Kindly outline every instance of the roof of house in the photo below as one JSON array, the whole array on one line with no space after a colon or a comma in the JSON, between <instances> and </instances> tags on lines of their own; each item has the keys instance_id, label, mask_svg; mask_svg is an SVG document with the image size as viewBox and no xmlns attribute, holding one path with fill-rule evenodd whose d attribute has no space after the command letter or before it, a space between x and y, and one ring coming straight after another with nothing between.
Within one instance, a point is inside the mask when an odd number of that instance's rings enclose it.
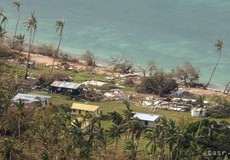
<instances>
[{"instance_id":1,"label":"roof of house","mask_svg":"<svg viewBox=\"0 0 230 160\"><path fill-rule=\"evenodd\" d=\"M140 120L147 121L154 121L160 117L163 117L160 115L151 114L145 113L135 112L133 117Z\"/></svg>"},{"instance_id":2,"label":"roof of house","mask_svg":"<svg viewBox=\"0 0 230 160\"><path fill-rule=\"evenodd\" d=\"M16 101L20 99L24 100L26 103L31 103L37 101L39 101L39 99L43 100L46 99L50 99L51 97L52 96L48 96L33 94L25 94L19 93L11 100Z\"/></svg>"},{"instance_id":3,"label":"roof of house","mask_svg":"<svg viewBox=\"0 0 230 160\"><path fill-rule=\"evenodd\" d=\"M99 107L100 106L90 105L78 103L73 103L71 109L74 109L88 111L93 112L97 110Z\"/></svg>"},{"instance_id":4,"label":"roof of house","mask_svg":"<svg viewBox=\"0 0 230 160\"><path fill-rule=\"evenodd\" d=\"M50 85L54 87L64 88L73 89L77 89L81 84L71 82L59 81L55 81Z\"/></svg>"}]
</instances>

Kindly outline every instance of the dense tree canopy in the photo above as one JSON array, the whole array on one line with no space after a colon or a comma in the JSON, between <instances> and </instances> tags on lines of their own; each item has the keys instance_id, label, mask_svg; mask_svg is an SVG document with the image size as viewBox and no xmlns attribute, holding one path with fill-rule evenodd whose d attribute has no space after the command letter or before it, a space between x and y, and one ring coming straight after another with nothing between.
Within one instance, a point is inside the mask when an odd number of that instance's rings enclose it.
<instances>
[{"instance_id":1,"label":"dense tree canopy","mask_svg":"<svg viewBox=\"0 0 230 160\"><path fill-rule=\"evenodd\" d=\"M145 93L152 93L157 94L161 96L165 95L163 94L168 94L175 89L177 89L178 85L174 79L171 73L167 73L162 70L157 70L152 76L148 77L144 77L142 80L141 84L137 87L137 91Z\"/></svg>"}]
</instances>

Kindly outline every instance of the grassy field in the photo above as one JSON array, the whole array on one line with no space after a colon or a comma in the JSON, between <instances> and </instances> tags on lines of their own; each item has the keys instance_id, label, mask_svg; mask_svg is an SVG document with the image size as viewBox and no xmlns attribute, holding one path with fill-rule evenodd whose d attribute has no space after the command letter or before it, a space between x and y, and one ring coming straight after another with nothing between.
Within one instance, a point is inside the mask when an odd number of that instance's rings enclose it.
<instances>
[{"instance_id":1,"label":"grassy field","mask_svg":"<svg viewBox=\"0 0 230 160\"><path fill-rule=\"evenodd\" d=\"M161 115L167 117L168 119L172 119L176 121L181 127L185 127L188 124L195 121L201 120L203 118L197 117L192 117L190 113L191 112L181 112L165 110L156 109L153 113L153 111L151 108L147 107L139 106L135 105L131 100L130 102L131 106L134 112L141 112L155 114ZM101 101L99 102L88 102L88 104L96 105L100 106L100 110L101 109L103 114L108 114L108 112L116 111L122 114L123 114L123 110L127 109L126 108L122 101ZM47 95L52 96L52 104L56 105L67 104L71 106L73 102L74 103L85 103L82 101L75 101L71 100L67 97L59 94L48 94L47 92L37 91L35 90L31 92L33 93ZM104 120L103 125L106 129L107 128L109 127L110 123ZM219 121L217 122L224 120L230 122L230 119L219 119L209 118L212 120Z\"/></svg>"},{"instance_id":2,"label":"grassy field","mask_svg":"<svg viewBox=\"0 0 230 160\"><path fill-rule=\"evenodd\" d=\"M181 112L164 110L160 110L158 109L153 112L153 110L147 107L139 106L135 105L135 103L132 99L130 102L131 106L132 107L134 112L140 112L158 114L174 120L180 125L182 126L195 121L202 119L203 118L196 117L192 117L190 113L191 112ZM77 72L73 71L57 70L56 68L55 72L61 73L65 73L67 75L72 77L74 81L75 82L80 83L88 80L92 80L105 81L109 82L110 81L106 80L104 75L98 75L87 72ZM121 113L125 109L125 105L120 101L101 101L99 102L89 102L89 104L98 105L102 109L103 113L103 114L107 114L109 112L116 110L116 111ZM32 93L34 93L52 96L52 103L55 105L66 104L70 105L75 102L84 103L82 100L82 102L70 100L68 97L58 94L48 94L47 92L43 91L33 90ZM29 71L31 76L32 75L37 76L42 73L42 74L46 74L49 75L50 69L49 67L45 67L44 65L38 65L38 69L32 70ZM19 65L16 70L17 74L23 75L24 71L24 66ZM128 92L132 91L133 93L134 89L133 88L126 86L123 90L124 92ZM218 121L226 120L226 121L230 122L230 118L228 119L218 119L210 118L210 119ZM110 85L114 85L111 82ZM105 126L109 126L106 124L105 122Z\"/></svg>"}]
</instances>

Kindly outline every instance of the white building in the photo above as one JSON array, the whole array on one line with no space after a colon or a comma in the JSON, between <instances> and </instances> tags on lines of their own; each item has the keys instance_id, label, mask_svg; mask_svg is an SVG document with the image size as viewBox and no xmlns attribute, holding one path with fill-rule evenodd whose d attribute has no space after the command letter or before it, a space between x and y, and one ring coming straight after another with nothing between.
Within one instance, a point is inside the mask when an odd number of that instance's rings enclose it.
<instances>
[{"instance_id":1,"label":"white building","mask_svg":"<svg viewBox=\"0 0 230 160\"><path fill-rule=\"evenodd\" d=\"M201 117L205 117L207 113L207 110L203 108L193 108L191 111L191 115L194 116Z\"/></svg>"},{"instance_id":2,"label":"white building","mask_svg":"<svg viewBox=\"0 0 230 160\"><path fill-rule=\"evenodd\" d=\"M145 113L135 112L133 117L138 120L139 120L142 126L147 127L153 127L158 123L159 123L162 116L160 115L151 114Z\"/></svg>"},{"instance_id":3,"label":"white building","mask_svg":"<svg viewBox=\"0 0 230 160\"><path fill-rule=\"evenodd\" d=\"M11 100L14 102L18 102L20 98L25 104L30 104L36 102L41 101L42 105L42 107L46 106L47 105L51 102L51 96L47 96L34 94L25 94L19 93Z\"/></svg>"}]
</instances>

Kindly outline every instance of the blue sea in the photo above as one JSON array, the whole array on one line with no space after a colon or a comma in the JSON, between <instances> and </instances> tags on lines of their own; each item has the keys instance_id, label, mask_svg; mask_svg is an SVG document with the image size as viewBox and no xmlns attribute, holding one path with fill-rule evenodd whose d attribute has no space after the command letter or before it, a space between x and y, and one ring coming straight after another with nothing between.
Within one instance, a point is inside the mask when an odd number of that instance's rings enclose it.
<instances>
[{"instance_id":1,"label":"blue sea","mask_svg":"<svg viewBox=\"0 0 230 160\"><path fill-rule=\"evenodd\" d=\"M28 42L29 36L28 32L23 24L33 11L34 11L38 21L38 26L35 39L35 44L52 44L57 45L59 37L55 30L55 21L61 19L65 19L65 26L63 34L63 40L61 46L61 50L78 56L87 50L95 54L99 62L107 62L113 56L117 55L122 56L123 54L131 59L136 66L146 64L147 61L154 60L159 67L169 71L185 61L190 61L194 66L199 68L201 72L200 81L207 82L209 77L218 57L214 44L217 39L224 41L221 60L211 83L219 88L224 86L230 79L230 0L22 0L23 4L21 8L20 27L18 32L26 34L26 41ZM12 36L16 25L17 13L11 0L0 0L0 6L4 11L8 18L8 22L6 28L8 32L8 36Z\"/></svg>"}]
</instances>

